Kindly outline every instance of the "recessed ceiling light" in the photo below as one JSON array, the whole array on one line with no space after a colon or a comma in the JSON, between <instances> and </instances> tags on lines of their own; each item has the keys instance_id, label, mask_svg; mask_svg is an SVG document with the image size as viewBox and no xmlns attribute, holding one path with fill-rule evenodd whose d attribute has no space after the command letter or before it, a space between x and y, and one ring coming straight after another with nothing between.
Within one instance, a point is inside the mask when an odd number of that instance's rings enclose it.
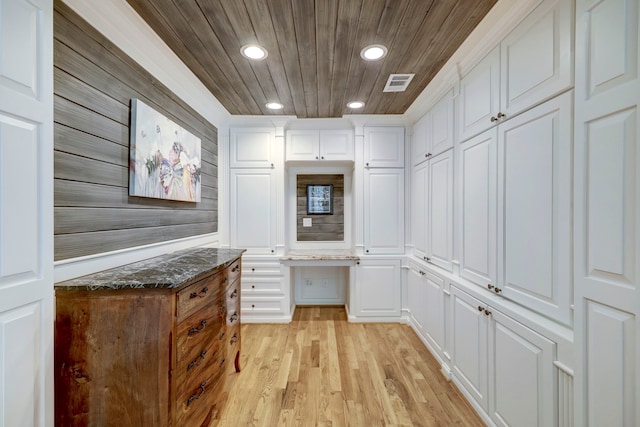
<instances>
[{"instance_id":1,"label":"recessed ceiling light","mask_svg":"<svg viewBox=\"0 0 640 427\"><path fill-rule=\"evenodd\" d=\"M353 109L358 109L364 107L364 102L358 101L352 101L347 104L347 107Z\"/></svg>"},{"instance_id":2,"label":"recessed ceiling light","mask_svg":"<svg viewBox=\"0 0 640 427\"><path fill-rule=\"evenodd\" d=\"M265 59L268 55L267 49L257 45L246 45L241 48L241 54L249 59L256 60L261 60Z\"/></svg>"},{"instance_id":3,"label":"recessed ceiling light","mask_svg":"<svg viewBox=\"0 0 640 427\"><path fill-rule=\"evenodd\" d=\"M276 102L268 102L265 106L270 109L274 110L278 110L283 108L283 104Z\"/></svg>"},{"instance_id":4,"label":"recessed ceiling light","mask_svg":"<svg viewBox=\"0 0 640 427\"><path fill-rule=\"evenodd\" d=\"M371 45L366 47L362 50L360 54L362 58L368 61L373 61L381 59L387 54L387 48L382 45Z\"/></svg>"}]
</instances>

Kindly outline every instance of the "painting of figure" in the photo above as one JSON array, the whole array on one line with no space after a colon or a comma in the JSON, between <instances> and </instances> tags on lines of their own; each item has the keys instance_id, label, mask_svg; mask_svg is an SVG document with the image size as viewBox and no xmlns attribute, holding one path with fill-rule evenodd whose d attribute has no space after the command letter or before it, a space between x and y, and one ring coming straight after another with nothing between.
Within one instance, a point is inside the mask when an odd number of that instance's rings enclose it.
<instances>
[{"instance_id":1,"label":"painting of figure","mask_svg":"<svg viewBox=\"0 0 640 427\"><path fill-rule=\"evenodd\" d=\"M130 152L130 173L129 192L131 196L145 197L193 202L201 202L201 139L191 133L138 99L131 99Z\"/></svg>"}]
</instances>

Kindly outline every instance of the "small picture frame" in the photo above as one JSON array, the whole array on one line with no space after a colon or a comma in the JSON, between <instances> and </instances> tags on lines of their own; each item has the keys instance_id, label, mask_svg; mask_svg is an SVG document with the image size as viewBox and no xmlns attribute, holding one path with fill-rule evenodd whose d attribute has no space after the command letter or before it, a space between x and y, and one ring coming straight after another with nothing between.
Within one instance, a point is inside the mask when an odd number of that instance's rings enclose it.
<instances>
[{"instance_id":1,"label":"small picture frame","mask_svg":"<svg viewBox=\"0 0 640 427\"><path fill-rule=\"evenodd\" d=\"M307 214L333 215L333 184L325 185L308 184L307 187Z\"/></svg>"}]
</instances>

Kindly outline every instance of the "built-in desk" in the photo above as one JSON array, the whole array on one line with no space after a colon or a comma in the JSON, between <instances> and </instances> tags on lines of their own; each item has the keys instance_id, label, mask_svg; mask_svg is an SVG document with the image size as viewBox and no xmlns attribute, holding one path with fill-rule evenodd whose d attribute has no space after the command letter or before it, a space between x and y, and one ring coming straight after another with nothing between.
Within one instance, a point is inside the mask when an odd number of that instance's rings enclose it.
<instances>
[{"instance_id":1,"label":"built-in desk","mask_svg":"<svg viewBox=\"0 0 640 427\"><path fill-rule=\"evenodd\" d=\"M294 250L290 251L284 256L280 258L283 264L290 266L353 266L360 258L350 250L332 249L309 249L307 250Z\"/></svg>"},{"instance_id":2,"label":"built-in desk","mask_svg":"<svg viewBox=\"0 0 640 427\"><path fill-rule=\"evenodd\" d=\"M355 267L360 258L350 250L332 249L314 249L312 250L292 250L280 259L283 265L290 268L291 286L292 297L297 304L345 304L349 312L350 306L349 298L353 293L350 288L354 282Z\"/></svg>"}]
</instances>

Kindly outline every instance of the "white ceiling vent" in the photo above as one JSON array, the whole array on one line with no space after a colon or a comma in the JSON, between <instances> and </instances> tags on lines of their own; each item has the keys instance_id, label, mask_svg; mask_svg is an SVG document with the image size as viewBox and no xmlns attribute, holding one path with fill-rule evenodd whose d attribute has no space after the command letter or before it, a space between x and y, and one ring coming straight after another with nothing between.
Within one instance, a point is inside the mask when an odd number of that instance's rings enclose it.
<instances>
[{"instance_id":1,"label":"white ceiling vent","mask_svg":"<svg viewBox=\"0 0 640 427\"><path fill-rule=\"evenodd\" d=\"M404 92L415 74L390 74L385 86L383 92Z\"/></svg>"}]
</instances>

